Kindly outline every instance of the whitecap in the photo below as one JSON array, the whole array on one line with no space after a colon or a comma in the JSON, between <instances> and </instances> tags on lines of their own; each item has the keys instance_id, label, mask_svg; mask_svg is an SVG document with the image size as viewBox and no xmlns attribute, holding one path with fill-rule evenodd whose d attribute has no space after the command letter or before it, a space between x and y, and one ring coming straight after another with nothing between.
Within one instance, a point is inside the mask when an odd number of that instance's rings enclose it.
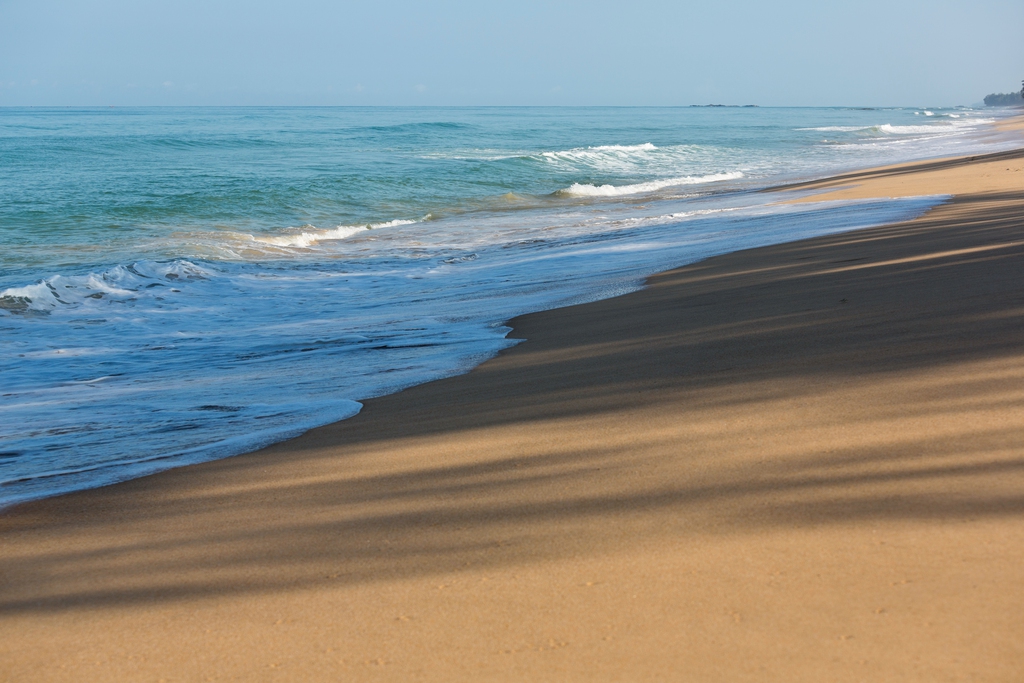
<instances>
[{"instance_id":1,"label":"whitecap","mask_svg":"<svg viewBox=\"0 0 1024 683\"><path fill-rule=\"evenodd\" d=\"M320 230L312 230L277 236L252 236L253 241L280 247L293 247L306 248L323 241L342 240L364 231L413 224L419 222L414 220L403 220L397 219L388 222L354 226L338 226L332 229Z\"/></svg>"},{"instance_id":2,"label":"whitecap","mask_svg":"<svg viewBox=\"0 0 1024 683\"><path fill-rule=\"evenodd\" d=\"M651 160L652 153L656 154L661 150L652 143L644 143L636 145L607 145L573 149L561 151L545 151L534 157L550 164L569 164L573 166L586 166L601 170L623 170L633 168L637 165Z\"/></svg>"},{"instance_id":3,"label":"whitecap","mask_svg":"<svg viewBox=\"0 0 1024 683\"><path fill-rule=\"evenodd\" d=\"M640 152L648 152L655 151L659 148L651 143L643 143L635 145L606 145L572 149L563 151L543 152L542 156L549 158L586 158L596 153L630 154Z\"/></svg>"},{"instance_id":4,"label":"whitecap","mask_svg":"<svg viewBox=\"0 0 1024 683\"><path fill-rule=\"evenodd\" d=\"M561 196L594 197L606 197L639 194L656 191L668 187L709 183L740 179L745 176L742 172L736 171L699 176L690 176L671 178L627 185L617 186L608 184L599 185L575 183L569 187L559 190L555 194Z\"/></svg>"},{"instance_id":5,"label":"whitecap","mask_svg":"<svg viewBox=\"0 0 1024 683\"><path fill-rule=\"evenodd\" d=\"M49 313L63 306L71 309L113 301L123 302L137 299L157 280L171 285L208 279L212 276L208 271L186 260L160 262L141 260L129 266L118 265L104 272L81 275L55 275L33 284L0 290L0 309L13 313Z\"/></svg>"},{"instance_id":6,"label":"whitecap","mask_svg":"<svg viewBox=\"0 0 1024 683\"><path fill-rule=\"evenodd\" d=\"M869 126L825 126L822 127L797 128L796 131L807 131L830 132L855 132L869 130L873 127Z\"/></svg>"}]
</instances>

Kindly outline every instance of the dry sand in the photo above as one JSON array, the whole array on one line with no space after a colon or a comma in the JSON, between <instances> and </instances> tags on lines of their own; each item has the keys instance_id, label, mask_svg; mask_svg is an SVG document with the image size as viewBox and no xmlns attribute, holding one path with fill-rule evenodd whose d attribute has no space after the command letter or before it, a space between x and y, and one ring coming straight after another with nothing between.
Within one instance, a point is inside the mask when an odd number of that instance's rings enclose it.
<instances>
[{"instance_id":1,"label":"dry sand","mask_svg":"<svg viewBox=\"0 0 1024 683\"><path fill-rule=\"evenodd\" d=\"M1021 681L1024 657L1024 178L1021 153L860 174L857 191L955 193L957 197L913 222L730 254L656 276L646 290L615 299L517 318L513 335L529 340L469 373L368 402L362 414L259 452L15 508L0 517L0 679L16 681L334 681Z\"/></svg>"}]
</instances>

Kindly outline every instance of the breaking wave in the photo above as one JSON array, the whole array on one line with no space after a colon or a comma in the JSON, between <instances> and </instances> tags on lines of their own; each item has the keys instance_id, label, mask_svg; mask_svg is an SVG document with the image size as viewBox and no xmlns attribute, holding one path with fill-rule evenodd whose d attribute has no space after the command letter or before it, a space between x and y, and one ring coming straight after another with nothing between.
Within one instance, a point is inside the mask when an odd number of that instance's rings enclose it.
<instances>
[{"instance_id":1,"label":"breaking wave","mask_svg":"<svg viewBox=\"0 0 1024 683\"><path fill-rule=\"evenodd\" d=\"M60 308L72 309L87 305L98 305L104 302L131 303L142 297L157 295L152 290L159 288L165 291L176 292L175 285L211 279L211 272L184 259L166 263L139 261L130 265L118 265L104 272L81 275L55 275L30 285L8 288L0 292L0 310L12 314L40 313L45 314Z\"/></svg>"},{"instance_id":2,"label":"breaking wave","mask_svg":"<svg viewBox=\"0 0 1024 683\"><path fill-rule=\"evenodd\" d=\"M800 131L839 132L873 134L882 136L893 135L926 135L963 133L980 125L993 123L994 119L965 119L961 120L959 116L950 114L948 121L943 123L916 125L895 125L887 123L869 126L830 126L803 128L795 129Z\"/></svg>"},{"instance_id":3,"label":"breaking wave","mask_svg":"<svg viewBox=\"0 0 1024 683\"><path fill-rule=\"evenodd\" d=\"M558 196L585 197L607 197L633 195L657 191L668 187L703 184L739 179L745 177L742 172L736 171L697 176L690 176L671 178L627 185L617 186L608 184L600 185L574 183L570 187L559 190L554 194Z\"/></svg>"},{"instance_id":4,"label":"breaking wave","mask_svg":"<svg viewBox=\"0 0 1024 683\"><path fill-rule=\"evenodd\" d=\"M276 236L251 237L254 241L281 247L293 247L306 248L323 241L342 240L364 231L413 224L419 222L415 220L393 220L388 222L353 226L339 226L332 229L318 230L311 226L303 226L314 230L305 230L303 232Z\"/></svg>"}]
</instances>

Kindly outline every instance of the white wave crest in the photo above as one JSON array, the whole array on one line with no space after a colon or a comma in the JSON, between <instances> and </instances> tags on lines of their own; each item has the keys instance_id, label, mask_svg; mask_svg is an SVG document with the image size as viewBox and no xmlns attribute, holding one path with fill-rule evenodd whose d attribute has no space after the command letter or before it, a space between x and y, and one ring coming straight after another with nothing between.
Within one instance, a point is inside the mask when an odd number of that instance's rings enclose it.
<instances>
[{"instance_id":1,"label":"white wave crest","mask_svg":"<svg viewBox=\"0 0 1024 683\"><path fill-rule=\"evenodd\" d=\"M660 149L651 143L643 143L636 145L609 145L570 149L571 150L542 152L536 158L552 164L567 164L578 167L582 166L605 170L623 170L632 168L637 164L649 161L652 153L658 153Z\"/></svg>"},{"instance_id":2,"label":"white wave crest","mask_svg":"<svg viewBox=\"0 0 1024 683\"><path fill-rule=\"evenodd\" d=\"M646 152L657 151L657 147L651 143L644 143L636 145L607 145L573 149L563 151L543 152L540 156L550 159L566 159L570 160L587 159L597 156L603 156L609 153L617 155L627 155L639 152Z\"/></svg>"},{"instance_id":3,"label":"white wave crest","mask_svg":"<svg viewBox=\"0 0 1024 683\"><path fill-rule=\"evenodd\" d=\"M691 176L671 178L621 186L584 184L576 183L555 193L560 196L601 197L622 196L652 192L669 187L702 184L739 179L745 176L742 172L736 171L702 176Z\"/></svg>"},{"instance_id":4,"label":"white wave crest","mask_svg":"<svg viewBox=\"0 0 1024 683\"><path fill-rule=\"evenodd\" d=\"M856 132L860 131L871 130L874 126L825 126L823 127L797 128L796 131L807 131L830 132Z\"/></svg>"},{"instance_id":5,"label":"white wave crest","mask_svg":"<svg viewBox=\"0 0 1024 683\"><path fill-rule=\"evenodd\" d=\"M905 135L912 134L919 134L940 133L952 130L952 126L930 126L926 125L918 126L884 124L876 127L879 132L890 134L901 134Z\"/></svg>"},{"instance_id":6,"label":"white wave crest","mask_svg":"<svg viewBox=\"0 0 1024 683\"><path fill-rule=\"evenodd\" d=\"M341 240L366 230L393 227L417 223L415 220L393 220L389 222L355 226L338 226L332 229L305 231L298 233L279 236L263 237L252 237L254 241L281 247L309 247L322 241Z\"/></svg>"},{"instance_id":7,"label":"white wave crest","mask_svg":"<svg viewBox=\"0 0 1024 683\"><path fill-rule=\"evenodd\" d=\"M870 133L886 135L926 135L960 133L967 129L994 122L994 119L980 119L982 118L960 120L959 114L948 114L941 117L945 121L932 124L912 125L894 125L888 123L870 126L830 126L795 129L801 131L834 132L853 132Z\"/></svg>"},{"instance_id":8,"label":"white wave crest","mask_svg":"<svg viewBox=\"0 0 1024 683\"><path fill-rule=\"evenodd\" d=\"M140 261L128 266L116 266L104 272L75 276L56 275L30 285L8 288L0 292L0 309L13 313L24 313L30 311L48 313L60 307L76 308L85 304L98 305L102 302L136 300L156 279L172 285L192 281L209 279L211 275L204 269L188 261L179 260L167 263L148 261Z\"/></svg>"},{"instance_id":9,"label":"white wave crest","mask_svg":"<svg viewBox=\"0 0 1024 683\"><path fill-rule=\"evenodd\" d=\"M621 152L654 151L658 149L653 143L642 143L637 145L609 145L597 146L588 148L593 151L616 152Z\"/></svg>"}]
</instances>

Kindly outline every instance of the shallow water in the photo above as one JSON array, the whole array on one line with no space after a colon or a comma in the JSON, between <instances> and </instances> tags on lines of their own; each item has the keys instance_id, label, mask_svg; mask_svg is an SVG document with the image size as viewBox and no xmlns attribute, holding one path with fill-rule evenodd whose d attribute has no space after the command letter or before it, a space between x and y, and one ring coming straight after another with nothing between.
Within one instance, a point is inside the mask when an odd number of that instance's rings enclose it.
<instances>
[{"instance_id":1,"label":"shallow water","mask_svg":"<svg viewBox=\"0 0 1024 683\"><path fill-rule=\"evenodd\" d=\"M400 109L155 108L149 109L0 109L0 504L95 486L186 463L237 454L357 412L360 400L463 371L509 345L503 323L513 315L632 291L651 273L728 251L915 217L943 198L780 206L753 190L783 181L896 161L1000 149L1009 143L991 132L986 111L956 110L693 108L669 109Z\"/></svg>"}]
</instances>

